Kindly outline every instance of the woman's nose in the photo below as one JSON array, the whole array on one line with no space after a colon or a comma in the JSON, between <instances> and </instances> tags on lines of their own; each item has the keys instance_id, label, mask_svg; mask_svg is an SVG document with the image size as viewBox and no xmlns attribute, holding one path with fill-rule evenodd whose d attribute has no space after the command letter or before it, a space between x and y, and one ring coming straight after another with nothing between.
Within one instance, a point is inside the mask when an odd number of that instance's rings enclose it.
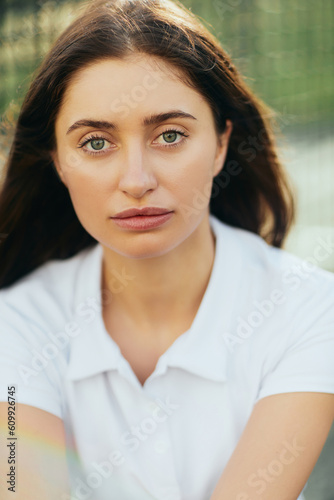
<instances>
[{"instance_id":1,"label":"woman's nose","mask_svg":"<svg viewBox=\"0 0 334 500\"><path fill-rule=\"evenodd\" d=\"M143 147L138 145L124 149L124 155L121 162L119 180L119 189L127 193L136 198L142 197L147 191L155 189L157 186L157 180L152 167L149 165L148 156L143 149Z\"/></svg>"}]
</instances>

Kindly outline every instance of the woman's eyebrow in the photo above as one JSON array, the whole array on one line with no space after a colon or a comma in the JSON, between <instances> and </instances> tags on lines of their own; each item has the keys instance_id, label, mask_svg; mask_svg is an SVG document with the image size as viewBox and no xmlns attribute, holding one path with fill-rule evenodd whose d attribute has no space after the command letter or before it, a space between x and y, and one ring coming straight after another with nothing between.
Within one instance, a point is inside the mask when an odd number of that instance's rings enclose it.
<instances>
[{"instance_id":1,"label":"woman's eyebrow","mask_svg":"<svg viewBox=\"0 0 334 500\"><path fill-rule=\"evenodd\" d=\"M197 120L194 116L188 113L178 110L174 110L176 111L171 111L152 115L144 118L142 122L143 126L147 126L156 124L160 123L169 119L178 118L188 118L192 119ZM82 119L72 124L67 131L66 135L75 130L79 128L86 127L100 128L117 130L118 129L117 125L111 122L102 120Z\"/></svg>"},{"instance_id":2,"label":"woman's eyebrow","mask_svg":"<svg viewBox=\"0 0 334 500\"><path fill-rule=\"evenodd\" d=\"M180 110L175 110L171 111L152 115L143 119L143 125L146 126L152 125L160 123L169 119L178 118L190 118L196 120L197 120L194 116L188 113L184 112Z\"/></svg>"}]
</instances>

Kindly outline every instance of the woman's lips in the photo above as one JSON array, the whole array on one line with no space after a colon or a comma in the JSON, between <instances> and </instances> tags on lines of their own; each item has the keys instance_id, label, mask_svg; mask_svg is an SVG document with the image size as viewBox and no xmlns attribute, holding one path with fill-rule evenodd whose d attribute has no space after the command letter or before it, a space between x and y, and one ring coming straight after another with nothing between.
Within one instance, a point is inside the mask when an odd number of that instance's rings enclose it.
<instances>
[{"instance_id":1,"label":"woman's lips","mask_svg":"<svg viewBox=\"0 0 334 500\"><path fill-rule=\"evenodd\" d=\"M114 215L115 218L124 218L133 217L139 215L143 215L141 216L148 215L146 216L156 215L160 215L165 214L171 212L169 209L160 207L152 207L146 206L148 207L134 207L126 209Z\"/></svg>"},{"instance_id":2,"label":"woman's lips","mask_svg":"<svg viewBox=\"0 0 334 500\"><path fill-rule=\"evenodd\" d=\"M137 230L143 230L155 228L160 226L169 220L172 216L174 212L163 213L165 214L155 215L137 215L135 216L122 218L112 217L112 219L116 225L123 228Z\"/></svg>"}]
</instances>

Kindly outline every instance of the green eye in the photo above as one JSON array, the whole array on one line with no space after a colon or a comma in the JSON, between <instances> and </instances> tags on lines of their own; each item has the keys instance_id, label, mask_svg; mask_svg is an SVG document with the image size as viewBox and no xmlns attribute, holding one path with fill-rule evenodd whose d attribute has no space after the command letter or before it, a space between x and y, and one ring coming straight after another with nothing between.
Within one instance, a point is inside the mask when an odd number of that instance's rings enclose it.
<instances>
[{"instance_id":1,"label":"green eye","mask_svg":"<svg viewBox=\"0 0 334 500\"><path fill-rule=\"evenodd\" d=\"M103 139L93 139L95 140L91 140L90 142L92 149L97 150L102 150L105 144L105 140Z\"/></svg>"},{"instance_id":2,"label":"green eye","mask_svg":"<svg viewBox=\"0 0 334 500\"><path fill-rule=\"evenodd\" d=\"M113 148L106 146L111 146L111 143L105 138L103 136L91 135L79 143L77 147L83 149L84 153L92 155L99 155L107 154Z\"/></svg>"},{"instance_id":3,"label":"green eye","mask_svg":"<svg viewBox=\"0 0 334 500\"><path fill-rule=\"evenodd\" d=\"M167 132L163 133L163 137L166 142L171 143L176 141L178 132L175 132L169 131L171 132Z\"/></svg>"}]
</instances>

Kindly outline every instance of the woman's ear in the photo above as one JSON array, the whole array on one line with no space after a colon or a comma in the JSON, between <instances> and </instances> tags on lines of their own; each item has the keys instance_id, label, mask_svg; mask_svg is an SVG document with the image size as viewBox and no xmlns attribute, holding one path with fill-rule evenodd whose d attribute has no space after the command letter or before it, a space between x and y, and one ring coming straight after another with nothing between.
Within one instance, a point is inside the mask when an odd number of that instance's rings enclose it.
<instances>
[{"instance_id":1,"label":"woman's ear","mask_svg":"<svg viewBox=\"0 0 334 500\"><path fill-rule=\"evenodd\" d=\"M223 133L218 136L217 151L214 168L214 176L218 175L222 169L224 165L227 154L231 134L233 129L233 125L231 120L226 120L226 127Z\"/></svg>"},{"instance_id":2,"label":"woman's ear","mask_svg":"<svg viewBox=\"0 0 334 500\"><path fill-rule=\"evenodd\" d=\"M50 152L54 167L60 181L67 187L62 169L61 169L58 156L57 151L52 151Z\"/></svg>"}]
</instances>

